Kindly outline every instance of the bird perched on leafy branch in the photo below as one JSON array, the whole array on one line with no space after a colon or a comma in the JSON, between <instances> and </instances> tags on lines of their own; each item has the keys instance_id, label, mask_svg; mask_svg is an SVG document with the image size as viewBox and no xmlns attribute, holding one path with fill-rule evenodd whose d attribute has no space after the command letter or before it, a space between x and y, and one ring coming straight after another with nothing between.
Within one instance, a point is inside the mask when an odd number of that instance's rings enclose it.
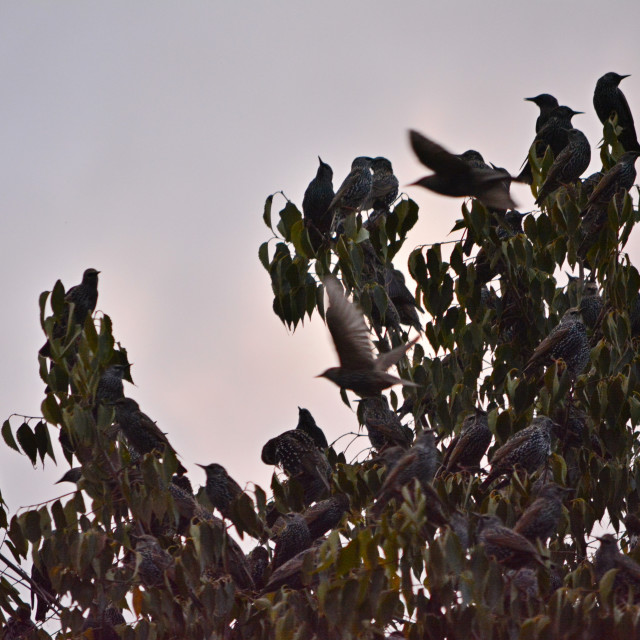
<instances>
[{"instance_id":1,"label":"bird perched on leafy branch","mask_svg":"<svg viewBox=\"0 0 640 640\"><path fill-rule=\"evenodd\" d=\"M310 531L304 518L301 514L292 512L282 515L283 522L282 527L275 536L276 545L272 563L272 567L274 570L298 554L311 546L312 541Z\"/></svg>"},{"instance_id":2,"label":"bird perched on leafy branch","mask_svg":"<svg viewBox=\"0 0 640 640\"><path fill-rule=\"evenodd\" d=\"M517 569L534 562L545 566L537 550L530 541L522 535L503 525L497 515L480 515L477 532L479 542L484 545L487 555L492 556L501 564L510 568Z\"/></svg>"},{"instance_id":3,"label":"bird perched on leafy branch","mask_svg":"<svg viewBox=\"0 0 640 640\"><path fill-rule=\"evenodd\" d=\"M332 215L331 231L339 231L342 220L348 213L361 211L371 191L373 184L373 177L371 171L371 158L360 156L353 160L350 172L341 185L329 205L329 211Z\"/></svg>"},{"instance_id":4,"label":"bird perched on leafy branch","mask_svg":"<svg viewBox=\"0 0 640 640\"><path fill-rule=\"evenodd\" d=\"M636 594L640 593L640 565L631 558L620 551L615 537L611 534L605 534L598 538L601 544L594 555L593 562L595 577L598 582L602 579L607 572L614 569L618 570L614 583L615 590L620 593L622 599L626 600L627 593L629 588L633 588Z\"/></svg>"},{"instance_id":5,"label":"bird perched on leafy branch","mask_svg":"<svg viewBox=\"0 0 640 640\"><path fill-rule=\"evenodd\" d=\"M335 196L332 183L333 169L318 156L319 164L316 176L309 184L304 194L302 205L304 221L309 231L309 235L312 246L317 251L326 236L330 231L332 215L329 211L329 207Z\"/></svg>"},{"instance_id":6,"label":"bird perched on leafy branch","mask_svg":"<svg viewBox=\"0 0 640 640\"><path fill-rule=\"evenodd\" d=\"M553 110L559 106L558 100L553 96L549 94L539 94L537 96L523 99L536 104L539 108L540 112L536 121L535 129L537 134L541 130L548 120Z\"/></svg>"},{"instance_id":7,"label":"bird perched on leafy branch","mask_svg":"<svg viewBox=\"0 0 640 640\"><path fill-rule=\"evenodd\" d=\"M614 72L608 72L598 79L594 92L593 103L598 117L603 124L615 113L617 117L617 124L623 129L617 139L626 151L640 151L640 145L638 141L632 114L625 95L619 88L619 83L629 75L621 75Z\"/></svg>"},{"instance_id":8,"label":"bird perched on leafy branch","mask_svg":"<svg viewBox=\"0 0 640 640\"><path fill-rule=\"evenodd\" d=\"M464 419L461 431L452 441L444 455L439 473L454 473L460 470L479 468L480 462L490 444L492 437L488 424L487 413L483 410L478 409Z\"/></svg>"},{"instance_id":9,"label":"bird perched on leafy branch","mask_svg":"<svg viewBox=\"0 0 640 640\"><path fill-rule=\"evenodd\" d=\"M312 438L318 448L322 450L327 449L329 446L325 435L321 428L317 424L310 411L304 408L298 407L299 411L299 420L296 429L303 431Z\"/></svg>"},{"instance_id":10,"label":"bird perched on leafy branch","mask_svg":"<svg viewBox=\"0 0 640 640\"><path fill-rule=\"evenodd\" d=\"M218 509L225 518L231 518L231 505L243 491L236 481L229 475L224 467L216 463L212 463L208 465L197 465L205 471L206 475L206 479L205 492L212 506Z\"/></svg>"},{"instance_id":11,"label":"bird perched on leafy branch","mask_svg":"<svg viewBox=\"0 0 640 640\"><path fill-rule=\"evenodd\" d=\"M368 330L361 311L352 303L347 300L340 284L335 276L326 276L323 280L329 299L329 307L326 312L326 319L340 362L340 366L328 369L318 376L327 378L343 389L350 389L362 397L379 395L385 389L396 384L402 384L406 386L419 386L414 383L386 373L387 369L399 361L409 348L417 342L418 338L384 353L375 358Z\"/></svg>"},{"instance_id":12,"label":"bird perched on leafy branch","mask_svg":"<svg viewBox=\"0 0 640 640\"><path fill-rule=\"evenodd\" d=\"M547 483L542 488L535 499L521 515L515 525L513 530L533 542L539 538L545 544L550 537L556 533L562 512L562 501L567 494L573 492L573 489L560 486L554 483Z\"/></svg>"},{"instance_id":13,"label":"bird perched on leafy branch","mask_svg":"<svg viewBox=\"0 0 640 640\"><path fill-rule=\"evenodd\" d=\"M373 172L372 185L370 192L362 207L365 210L373 208L376 211L388 212L390 206L395 200L398 194L399 186L399 182L397 178L394 174L391 162L387 158L381 157L376 157L371 160L371 168Z\"/></svg>"}]
</instances>

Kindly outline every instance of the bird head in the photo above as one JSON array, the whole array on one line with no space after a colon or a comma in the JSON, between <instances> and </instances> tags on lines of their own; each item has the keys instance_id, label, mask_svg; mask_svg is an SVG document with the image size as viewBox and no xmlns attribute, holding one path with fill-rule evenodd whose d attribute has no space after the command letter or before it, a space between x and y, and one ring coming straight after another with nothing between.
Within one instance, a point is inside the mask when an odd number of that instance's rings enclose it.
<instances>
[{"instance_id":1,"label":"bird head","mask_svg":"<svg viewBox=\"0 0 640 640\"><path fill-rule=\"evenodd\" d=\"M203 465L196 463L198 466L204 470L208 478L217 476L222 475L226 475L226 470L221 465L216 463L212 463L208 465Z\"/></svg>"},{"instance_id":2,"label":"bird head","mask_svg":"<svg viewBox=\"0 0 640 640\"><path fill-rule=\"evenodd\" d=\"M618 74L614 72L607 72L601 79L616 85L616 86L625 78L630 77L630 74L622 75Z\"/></svg>"},{"instance_id":3,"label":"bird head","mask_svg":"<svg viewBox=\"0 0 640 640\"><path fill-rule=\"evenodd\" d=\"M635 161L640 155L640 151L632 150L634 151L627 151L619 158L618 162L622 162L631 164L635 163Z\"/></svg>"},{"instance_id":4,"label":"bird head","mask_svg":"<svg viewBox=\"0 0 640 640\"><path fill-rule=\"evenodd\" d=\"M322 161L322 159L318 155L319 165L317 172L317 178L323 177L329 180L331 180L333 176L333 171L330 165Z\"/></svg>"},{"instance_id":5,"label":"bird head","mask_svg":"<svg viewBox=\"0 0 640 640\"><path fill-rule=\"evenodd\" d=\"M89 268L84 271L83 276L83 280L82 278L83 283L88 283L97 281L98 277L99 271L93 268Z\"/></svg>"},{"instance_id":6,"label":"bird head","mask_svg":"<svg viewBox=\"0 0 640 640\"><path fill-rule=\"evenodd\" d=\"M540 94L533 97L526 98L523 100L532 102L542 109L544 107L549 108L554 108L558 106L558 102L557 99L549 94Z\"/></svg>"},{"instance_id":7,"label":"bird head","mask_svg":"<svg viewBox=\"0 0 640 640\"><path fill-rule=\"evenodd\" d=\"M339 384L338 379L339 381L340 375L340 367L333 367L326 370L322 373L314 377L323 377L328 379L337 384Z\"/></svg>"},{"instance_id":8,"label":"bird head","mask_svg":"<svg viewBox=\"0 0 640 640\"><path fill-rule=\"evenodd\" d=\"M596 535L596 539L600 541L602 547L617 547L617 541L614 535L608 533L598 537Z\"/></svg>"},{"instance_id":9,"label":"bird head","mask_svg":"<svg viewBox=\"0 0 640 640\"><path fill-rule=\"evenodd\" d=\"M391 162L387 158L383 157L376 157L371 160L371 167L374 173L392 173L393 171Z\"/></svg>"}]
</instances>

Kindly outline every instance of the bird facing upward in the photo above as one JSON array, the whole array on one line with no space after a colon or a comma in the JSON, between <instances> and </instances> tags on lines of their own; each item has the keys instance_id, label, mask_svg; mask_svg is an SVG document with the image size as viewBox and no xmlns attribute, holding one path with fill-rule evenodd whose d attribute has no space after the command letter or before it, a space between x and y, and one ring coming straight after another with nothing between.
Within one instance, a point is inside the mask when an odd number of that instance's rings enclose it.
<instances>
[{"instance_id":1,"label":"bird facing upward","mask_svg":"<svg viewBox=\"0 0 640 640\"><path fill-rule=\"evenodd\" d=\"M323 281L329 298L329 307L326 313L326 319L340 362L340 366L329 368L317 377L327 378L342 388L351 390L362 397L375 396L385 389L395 384L402 384L406 386L419 386L414 383L386 373L393 364L397 363L410 347L417 342L418 338L374 358L373 349L363 316L356 306L347 300L340 284L335 276L326 276Z\"/></svg>"}]
</instances>

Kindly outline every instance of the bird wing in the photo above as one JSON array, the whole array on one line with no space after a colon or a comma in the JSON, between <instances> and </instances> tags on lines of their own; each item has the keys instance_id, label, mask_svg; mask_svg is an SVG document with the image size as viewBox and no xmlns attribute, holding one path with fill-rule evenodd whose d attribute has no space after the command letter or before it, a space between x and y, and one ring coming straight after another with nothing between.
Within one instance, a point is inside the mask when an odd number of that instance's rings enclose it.
<instances>
[{"instance_id":1,"label":"bird wing","mask_svg":"<svg viewBox=\"0 0 640 640\"><path fill-rule=\"evenodd\" d=\"M413 149L420 162L437 173L441 172L449 174L467 174L470 170L470 166L460 158L449 152L441 146L414 130L410 130L410 141Z\"/></svg>"},{"instance_id":2,"label":"bird wing","mask_svg":"<svg viewBox=\"0 0 640 640\"><path fill-rule=\"evenodd\" d=\"M592 192L586 204L586 208L600 201L600 200L617 180L622 169L622 165L618 163L607 172L600 180Z\"/></svg>"},{"instance_id":3,"label":"bird wing","mask_svg":"<svg viewBox=\"0 0 640 640\"><path fill-rule=\"evenodd\" d=\"M157 425L151 418L141 411L137 411L138 417L141 423L147 431L158 437L158 439L167 445L172 449L168 439L165 433L161 431Z\"/></svg>"},{"instance_id":4,"label":"bird wing","mask_svg":"<svg viewBox=\"0 0 640 640\"><path fill-rule=\"evenodd\" d=\"M527 553L533 556L538 556L536 548L523 536L505 527L497 527L494 529L483 532L483 537L486 542L496 545L500 547L509 549L515 552L520 552Z\"/></svg>"},{"instance_id":5,"label":"bird wing","mask_svg":"<svg viewBox=\"0 0 640 640\"><path fill-rule=\"evenodd\" d=\"M551 354L552 350L558 343L563 341L566 335L572 330L573 326L570 324L566 324L563 326L557 326L536 348L525 366L525 370L529 367L544 359Z\"/></svg>"},{"instance_id":6,"label":"bird wing","mask_svg":"<svg viewBox=\"0 0 640 640\"><path fill-rule=\"evenodd\" d=\"M375 361L374 366L377 371L387 371L392 365L396 364L405 353L410 348L419 340L419 336L404 345L401 345L387 352L381 353Z\"/></svg>"},{"instance_id":7,"label":"bird wing","mask_svg":"<svg viewBox=\"0 0 640 640\"><path fill-rule=\"evenodd\" d=\"M326 321L332 337L340 362L341 367L348 370L365 370L374 368L373 348L369 337L369 333L362 314L358 308L346 298L339 282L335 276L327 276L323 280L329 299L329 307L326 313Z\"/></svg>"},{"instance_id":8,"label":"bird wing","mask_svg":"<svg viewBox=\"0 0 640 640\"><path fill-rule=\"evenodd\" d=\"M352 169L339 188L331 202L328 208L329 211L335 207L339 202L345 192L349 190L351 187L358 174L358 169Z\"/></svg>"}]
</instances>

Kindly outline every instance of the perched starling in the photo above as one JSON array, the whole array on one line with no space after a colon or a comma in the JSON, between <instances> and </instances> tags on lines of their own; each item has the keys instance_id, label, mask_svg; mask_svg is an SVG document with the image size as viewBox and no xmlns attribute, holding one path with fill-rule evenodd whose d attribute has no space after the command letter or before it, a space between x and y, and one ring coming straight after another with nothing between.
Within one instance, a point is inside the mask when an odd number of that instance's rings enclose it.
<instances>
[{"instance_id":1,"label":"perched starling","mask_svg":"<svg viewBox=\"0 0 640 640\"><path fill-rule=\"evenodd\" d=\"M85 632L91 629L91 634L83 634L84 637L90 637L94 640L119 640L120 637L113 627L125 623L124 617L118 609L110 604L101 611L90 611L82 626L82 631Z\"/></svg>"},{"instance_id":2,"label":"perched starling","mask_svg":"<svg viewBox=\"0 0 640 640\"><path fill-rule=\"evenodd\" d=\"M332 216L331 230L336 230L339 226L341 221L344 216L351 212L357 212L362 209L371 191L373 183L373 177L371 171L371 163L372 159L368 157L358 157L353 160L351 170L336 193L329 206L329 211Z\"/></svg>"},{"instance_id":3,"label":"perched starling","mask_svg":"<svg viewBox=\"0 0 640 640\"><path fill-rule=\"evenodd\" d=\"M309 232L311 242L315 251L322 243L324 238L330 231L332 217L329 211L329 207L335 195L332 182L333 174L332 168L318 157L319 165L316 176L309 184L304 195L302 205L304 220Z\"/></svg>"},{"instance_id":4,"label":"perched starling","mask_svg":"<svg viewBox=\"0 0 640 640\"><path fill-rule=\"evenodd\" d=\"M439 464L438 451L435 445L435 436L433 430L426 430L419 435L411 448L406 452L387 476L378 494L372 514L377 517L392 498L400 498L402 488L413 480L417 480L423 491L431 498L434 493L430 485Z\"/></svg>"},{"instance_id":5,"label":"perched starling","mask_svg":"<svg viewBox=\"0 0 640 640\"><path fill-rule=\"evenodd\" d=\"M623 154L612 168L604 174L591 193L587 201L585 209L582 213L583 217L588 213L591 208L600 205L607 206L613 197L621 191L629 191L635 182L637 174L635 167L635 160L640 156L640 152L636 151L630 151Z\"/></svg>"},{"instance_id":6,"label":"perched starling","mask_svg":"<svg viewBox=\"0 0 640 640\"><path fill-rule=\"evenodd\" d=\"M165 550L160 545L156 539L150 535L145 534L138 536L135 547L136 557L136 572L144 586L148 588L163 586L165 573L169 571L173 568L174 560L172 556Z\"/></svg>"},{"instance_id":7,"label":"perched starling","mask_svg":"<svg viewBox=\"0 0 640 640\"><path fill-rule=\"evenodd\" d=\"M54 602L56 602L56 598L46 565L42 562L42 558L39 554L39 566L34 562L31 568L31 606L33 607L35 601L36 605L35 620L40 622L45 620L47 612Z\"/></svg>"},{"instance_id":8,"label":"perched starling","mask_svg":"<svg viewBox=\"0 0 640 640\"><path fill-rule=\"evenodd\" d=\"M551 147L555 159L568 143L568 131L573 129L572 120L573 116L584 113L572 109L566 106L560 106L551 111L546 122L537 133L533 143L535 146L535 154L537 158L543 158L546 152L547 147ZM532 184L533 180L533 175L528 156L523 165L522 171L515 180L528 184Z\"/></svg>"},{"instance_id":9,"label":"perched starling","mask_svg":"<svg viewBox=\"0 0 640 640\"><path fill-rule=\"evenodd\" d=\"M118 364L107 367L100 377L97 388L95 399L97 404L101 402L106 403L114 403L118 400L124 397L123 382L123 377L127 368L125 365Z\"/></svg>"},{"instance_id":10,"label":"perched starling","mask_svg":"<svg viewBox=\"0 0 640 640\"><path fill-rule=\"evenodd\" d=\"M562 502L567 493L574 491L553 483L548 483L542 487L537 497L522 514L514 526L514 531L535 543L535 539L539 539L544 543L557 532L558 523L562 514Z\"/></svg>"},{"instance_id":11,"label":"perched starling","mask_svg":"<svg viewBox=\"0 0 640 640\"><path fill-rule=\"evenodd\" d=\"M243 492L241 488L234 479L230 477L224 467L216 463L212 463L208 465L196 465L205 470L207 478L205 488L206 494L213 507L217 508L225 518L230 518L232 504Z\"/></svg>"},{"instance_id":12,"label":"perched starling","mask_svg":"<svg viewBox=\"0 0 640 640\"><path fill-rule=\"evenodd\" d=\"M630 76L609 72L604 75L597 81L593 98L593 104L599 119L603 124L610 118L613 113L617 114L617 123L622 129L618 138L625 151L640 151L640 147L636 134L633 117L626 98L618 86L622 79Z\"/></svg>"},{"instance_id":13,"label":"perched starling","mask_svg":"<svg viewBox=\"0 0 640 640\"><path fill-rule=\"evenodd\" d=\"M387 471L390 472L398 463L406 452L406 447L396 445L394 446L386 447L379 455L371 459L371 464L381 464L387 467Z\"/></svg>"},{"instance_id":14,"label":"perched starling","mask_svg":"<svg viewBox=\"0 0 640 640\"><path fill-rule=\"evenodd\" d=\"M137 402L130 398L121 398L114 403L115 409L115 421L118 427L138 454L143 455L154 450L162 451L166 448L174 452L166 436L158 427L154 421L141 411ZM179 463L178 471L183 473L187 470Z\"/></svg>"},{"instance_id":15,"label":"perched starling","mask_svg":"<svg viewBox=\"0 0 640 640\"><path fill-rule=\"evenodd\" d=\"M269 557L267 549L261 545L253 549L247 556L247 562L256 590L261 590L265 585L265 572L269 564Z\"/></svg>"},{"instance_id":16,"label":"perched starling","mask_svg":"<svg viewBox=\"0 0 640 640\"><path fill-rule=\"evenodd\" d=\"M535 129L537 134L541 130L548 120L554 109L559 106L558 100L549 94L540 94L534 97L526 98L523 100L532 102L538 106L540 110L536 123Z\"/></svg>"},{"instance_id":17,"label":"perched starling","mask_svg":"<svg viewBox=\"0 0 640 640\"><path fill-rule=\"evenodd\" d=\"M417 311L417 306L415 297L407 287L405 281L405 277L403 273L392 266L394 265L388 265L384 270L385 285L390 299L397 311L400 324L408 326L413 326L418 332L422 332L422 326Z\"/></svg>"},{"instance_id":18,"label":"perched starling","mask_svg":"<svg viewBox=\"0 0 640 640\"><path fill-rule=\"evenodd\" d=\"M84 271L81 283L70 288L66 293L65 300L69 305L73 305L73 310L69 309L73 323L83 325L87 316L94 311L97 303L98 293L98 275L100 272L93 268L89 268ZM70 317L68 316L55 326L53 332L53 338L61 339L66 333ZM50 357L50 347L48 339L40 350L39 354L46 357Z\"/></svg>"},{"instance_id":19,"label":"perched starling","mask_svg":"<svg viewBox=\"0 0 640 640\"><path fill-rule=\"evenodd\" d=\"M9 617L4 627L0 632L1 636L4 640L29 640L37 637L37 627L30 618L31 612L31 608L25 605L19 606L15 614Z\"/></svg>"},{"instance_id":20,"label":"perched starling","mask_svg":"<svg viewBox=\"0 0 640 640\"><path fill-rule=\"evenodd\" d=\"M54 484L65 482L70 482L76 484L78 483L82 476L82 467L72 467Z\"/></svg>"},{"instance_id":21,"label":"perched starling","mask_svg":"<svg viewBox=\"0 0 640 640\"><path fill-rule=\"evenodd\" d=\"M469 527L469 518L463 513L456 510L450 515L448 525L453 532L454 532L458 539L462 548L466 550L469 549L470 544Z\"/></svg>"},{"instance_id":22,"label":"perched starling","mask_svg":"<svg viewBox=\"0 0 640 640\"><path fill-rule=\"evenodd\" d=\"M492 556L501 564L507 567L517 569L534 562L544 565L537 550L529 540L520 534L502 524L498 516L488 515L482 515L479 520L477 532L479 542L484 545L487 555Z\"/></svg>"},{"instance_id":23,"label":"perched starling","mask_svg":"<svg viewBox=\"0 0 640 640\"><path fill-rule=\"evenodd\" d=\"M402 425L396 413L389 408L387 396L382 395L366 398L361 401L363 423L367 430L371 445L379 451L389 444L397 444L406 449L411 444L412 434L410 430Z\"/></svg>"},{"instance_id":24,"label":"perched starling","mask_svg":"<svg viewBox=\"0 0 640 640\"><path fill-rule=\"evenodd\" d=\"M289 560L281 565L272 572L266 585L261 593L269 593L277 590L282 587L286 586L292 589L301 589L304 587L303 578L303 567L308 562L307 558L312 557L311 564L315 564L315 560L317 553L318 546L317 544L299 553Z\"/></svg>"},{"instance_id":25,"label":"perched starling","mask_svg":"<svg viewBox=\"0 0 640 640\"><path fill-rule=\"evenodd\" d=\"M305 510L302 515L308 527L312 540L319 538L329 531L335 528L339 523L349 507L349 500L347 496L343 494L336 494L328 498L318 502Z\"/></svg>"},{"instance_id":26,"label":"perched starling","mask_svg":"<svg viewBox=\"0 0 640 640\"><path fill-rule=\"evenodd\" d=\"M556 360L563 359L571 376L574 380L584 369L588 365L590 352L585 326L579 308L570 308L563 316L559 324L555 326L546 338L536 348L522 372L526 375L530 374L540 366Z\"/></svg>"},{"instance_id":27,"label":"perched starling","mask_svg":"<svg viewBox=\"0 0 640 640\"><path fill-rule=\"evenodd\" d=\"M363 210L372 209L379 211L388 212L391 205L395 200L398 194L399 186L399 181L393 173L391 162L387 159L383 157L375 157L371 162L371 168L373 172L372 185L371 190L363 205Z\"/></svg>"},{"instance_id":28,"label":"perched starling","mask_svg":"<svg viewBox=\"0 0 640 640\"><path fill-rule=\"evenodd\" d=\"M361 312L347 300L337 279L333 276L326 276L323 281L329 297L329 307L326 312L326 319L340 362L340 366L328 369L319 376L327 378L343 389L350 389L362 397L379 395L384 389L399 383L408 386L419 386L414 383L386 373L387 369L397 362L418 339L416 338L408 343L381 354L375 360L368 331Z\"/></svg>"},{"instance_id":29,"label":"perched starling","mask_svg":"<svg viewBox=\"0 0 640 640\"><path fill-rule=\"evenodd\" d=\"M589 281L585 283L579 308L583 320L586 326L592 331L596 328L596 325L604 306L604 302L598 291L598 286L596 282Z\"/></svg>"},{"instance_id":30,"label":"perched starling","mask_svg":"<svg viewBox=\"0 0 640 640\"><path fill-rule=\"evenodd\" d=\"M604 171L598 171L591 174L586 178L582 180L582 194L588 199L591 195L601 180L604 175Z\"/></svg>"},{"instance_id":31,"label":"perched starling","mask_svg":"<svg viewBox=\"0 0 640 640\"><path fill-rule=\"evenodd\" d=\"M511 474L518 466L530 474L546 462L550 453L552 422L550 418L543 416L535 417L530 426L514 434L500 447L494 452L490 460L491 470L486 479L481 483L480 488L484 490L502 475Z\"/></svg>"},{"instance_id":32,"label":"perched starling","mask_svg":"<svg viewBox=\"0 0 640 640\"><path fill-rule=\"evenodd\" d=\"M506 209L517 208L509 194L509 187L505 182L511 179L507 172L490 168L480 168L474 167L466 161L457 156L452 154L436 143L415 131L410 131L410 139L412 147L420 162L436 173L421 179L413 184L421 186L440 194L455 197L463 197L472 196L478 198L485 206Z\"/></svg>"},{"instance_id":33,"label":"perched starling","mask_svg":"<svg viewBox=\"0 0 640 640\"><path fill-rule=\"evenodd\" d=\"M568 143L556 157L547 174L546 178L537 195L536 204L541 204L546 197L561 186L572 184L578 181L583 172L588 168L591 158L591 149L587 138L580 130L573 128L568 131Z\"/></svg>"},{"instance_id":34,"label":"perched starling","mask_svg":"<svg viewBox=\"0 0 640 640\"><path fill-rule=\"evenodd\" d=\"M527 567L523 567L516 571L512 570L508 574L512 585L516 590L520 599L524 602L539 598L539 586L537 573L534 569Z\"/></svg>"},{"instance_id":35,"label":"perched starling","mask_svg":"<svg viewBox=\"0 0 640 640\"><path fill-rule=\"evenodd\" d=\"M617 591L623 592L625 597L629 587L633 587L637 595L640 591L640 565L631 558L620 551L615 537L611 534L605 534L598 538L600 545L594 556L593 561L594 571L596 579L599 582L607 572L616 568L618 572L615 578L614 587Z\"/></svg>"},{"instance_id":36,"label":"perched starling","mask_svg":"<svg viewBox=\"0 0 640 640\"><path fill-rule=\"evenodd\" d=\"M298 554L311 546L312 541L310 532L304 517L298 513L283 514L284 526L276 535L274 539L276 543L273 557L272 566L274 570Z\"/></svg>"},{"instance_id":37,"label":"perched starling","mask_svg":"<svg viewBox=\"0 0 640 640\"><path fill-rule=\"evenodd\" d=\"M283 433L269 440L262 449L261 459L266 464L280 466L288 476L299 481L303 487L305 495L305 502L309 503L322 497L329 491L329 480L331 473L331 468L325 454L319 450L311 437L301 430L295 429Z\"/></svg>"},{"instance_id":38,"label":"perched starling","mask_svg":"<svg viewBox=\"0 0 640 640\"><path fill-rule=\"evenodd\" d=\"M299 419L296 429L301 430L311 437L319 449L323 450L329 447L325 434L317 424L310 411L304 408L298 407L299 411Z\"/></svg>"},{"instance_id":39,"label":"perched starling","mask_svg":"<svg viewBox=\"0 0 640 640\"><path fill-rule=\"evenodd\" d=\"M490 444L492 436L488 426L487 413L480 409L476 409L474 413L468 416L464 420L461 431L452 441L444 455L440 472L454 473L460 470L473 469L478 467Z\"/></svg>"}]
</instances>

